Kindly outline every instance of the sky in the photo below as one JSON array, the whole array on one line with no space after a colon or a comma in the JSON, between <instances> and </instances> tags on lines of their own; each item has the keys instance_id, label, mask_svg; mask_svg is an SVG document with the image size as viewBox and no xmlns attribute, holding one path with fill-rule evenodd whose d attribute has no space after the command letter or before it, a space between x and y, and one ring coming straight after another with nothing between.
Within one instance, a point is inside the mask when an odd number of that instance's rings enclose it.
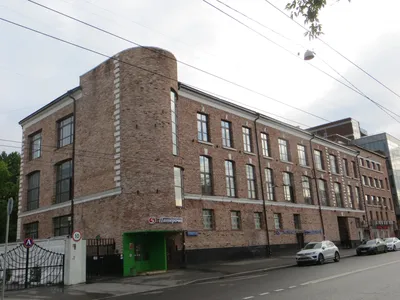
<instances>
[{"instance_id":1,"label":"sky","mask_svg":"<svg viewBox=\"0 0 400 300\"><path fill-rule=\"evenodd\" d=\"M345 78L371 99L400 115L400 98L387 90L319 40L310 40L304 36L304 30L263 0L220 0L233 8L259 22L262 26L246 18L215 0L206 0L258 32L253 31L200 0L34 0L37 2L99 27L142 45L159 47L171 51L178 60L238 84L234 85L178 63L178 76L180 81L291 124L305 128L324 123L323 119L332 121L349 117L356 119L369 134L387 132L400 139L400 122L393 119L368 100L336 81ZM2 91L0 117L0 151L19 151L22 131L18 121L69 90L79 85L79 76L103 62L103 57L37 34L4 22L0 20L1 45L0 50L0 86ZM328 0L328 4L319 17L324 31L323 40L349 60L356 64L400 95L400 62L398 55L400 48L400 23L397 15L400 8L400 1L388 0L378 6L378 0ZM55 36L111 56L134 45L98 31L38 6L26 0L1 0L0 5L0 17ZM310 61L303 61L303 53L308 49L315 51L316 57ZM288 0L269 0L283 10ZM291 107L296 107L319 117L312 116ZM316 67L331 75L330 77L311 66Z\"/></svg>"}]
</instances>

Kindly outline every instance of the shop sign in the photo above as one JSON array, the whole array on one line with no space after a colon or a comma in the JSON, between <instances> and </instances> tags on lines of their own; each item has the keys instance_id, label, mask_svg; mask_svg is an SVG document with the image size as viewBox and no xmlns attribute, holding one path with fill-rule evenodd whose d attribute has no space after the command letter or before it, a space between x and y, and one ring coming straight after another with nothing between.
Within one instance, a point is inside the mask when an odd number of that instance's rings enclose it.
<instances>
[{"instance_id":1,"label":"shop sign","mask_svg":"<svg viewBox=\"0 0 400 300\"><path fill-rule=\"evenodd\" d=\"M198 232L196 231L187 231L186 234L188 236L198 236Z\"/></svg>"},{"instance_id":2,"label":"shop sign","mask_svg":"<svg viewBox=\"0 0 400 300\"><path fill-rule=\"evenodd\" d=\"M376 220L376 225L390 225L394 222L393 221L389 220Z\"/></svg>"},{"instance_id":3,"label":"shop sign","mask_svg":"<svg viewBox=\"0 0 400 300\"><path fill-rule=\"evenodd\" d=\"M387 225L379 225L375 228L380 229L385 229L383 230L388 229L389 229L389 226Z\"/></svg>"},{"instance_id":4,"label":"shop sign","mask_svg":"<svg viewBox=\"0 0 400 300\"><path fill-rule=\"evenodd\" d=\"M183 218L181 217L161 217L159 218L151 217L148 219L148 223L152 225L156 223L166 224L170 224L183 223Z\"/></svg>"}]
</instances>

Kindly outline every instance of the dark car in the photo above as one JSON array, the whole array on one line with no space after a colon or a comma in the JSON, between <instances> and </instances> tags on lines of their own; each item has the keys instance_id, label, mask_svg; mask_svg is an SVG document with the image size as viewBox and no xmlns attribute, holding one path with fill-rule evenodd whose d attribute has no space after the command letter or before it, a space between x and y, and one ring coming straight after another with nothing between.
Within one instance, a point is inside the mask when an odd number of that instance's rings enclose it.
<instances>
[{"instance_id":1,"label":"dark car","mask_svg":"<svg viewBox=\"0 0 400 300\"><path fill-rule=\"evenodd\" d=\"M378 239L373 239L368 241L364 241L361 245L357 247L356 251L358 256L365 254L369 254L386 253L388 250L386 243L382 239L376 238Z\"/></svg>"}]
</instances>

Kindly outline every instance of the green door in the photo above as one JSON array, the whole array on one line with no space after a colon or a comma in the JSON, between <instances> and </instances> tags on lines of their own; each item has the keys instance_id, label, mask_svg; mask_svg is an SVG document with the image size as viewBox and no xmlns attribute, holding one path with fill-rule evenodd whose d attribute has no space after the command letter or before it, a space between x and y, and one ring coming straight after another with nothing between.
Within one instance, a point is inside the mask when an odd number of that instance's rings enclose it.
<instances>
[{"instance_id":1,"label":"green door","mask_svg":"<svg viewBox=\"0 0 400 300\"><path fill-rule=\"evenodd\" d=\"M144 235L140 234L135 237L135 243L134 252L136 268L137 273L141 273L146 272L151 270L150 263L150 254L149 235Z\"/></svg>"}]
</instances>

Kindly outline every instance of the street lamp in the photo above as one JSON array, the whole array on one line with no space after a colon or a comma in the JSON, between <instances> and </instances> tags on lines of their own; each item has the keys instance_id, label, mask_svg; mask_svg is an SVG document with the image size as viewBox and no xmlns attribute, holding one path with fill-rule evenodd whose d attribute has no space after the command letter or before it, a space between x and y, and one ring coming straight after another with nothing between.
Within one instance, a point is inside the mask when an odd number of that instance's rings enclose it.
<instances>
[{"instance_id":1,"label":"street lamp","mask_svg":"<svg viewBox=\"0 0 400 300\"><path fill-rule=\"evenodd\" d=\"M314 58L315 56L315 52L311 51L312 50L307 50L304 54L304 60L310 60Z\"/></svg>"}]
</instances>

